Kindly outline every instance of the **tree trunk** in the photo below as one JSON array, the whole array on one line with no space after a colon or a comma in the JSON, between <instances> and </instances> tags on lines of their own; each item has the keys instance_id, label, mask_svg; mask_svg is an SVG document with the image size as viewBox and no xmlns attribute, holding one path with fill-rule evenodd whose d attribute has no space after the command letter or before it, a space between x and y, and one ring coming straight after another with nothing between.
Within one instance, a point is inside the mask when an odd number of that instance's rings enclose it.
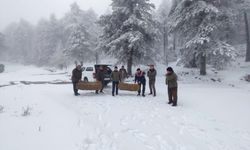
<instances>
[{"instance_id":1,"label":"tree trunk","mask_svg":"<svg viewBox=\"0 0 250 150\"><path fill-rule=\"evenodd\" d=\"M189 67L193 68L197 68L198 66L197 67L196 57L196 53L193 54L193 59L190 61L189 66Z\"/></svg>"},{"instance_id":2,"label":"tree trunk","mask_svg":"<svg viewBox=\"0 0 250 150\"><path fill-rule=\"evenodd\" d=\"M173 37L173 51L176 52L176 34L174 32Z\"/></svg>"},{"instance_id":3,"label":"tree trunk","mask_svg":"<svg viewBox=\"0 0 250 150\"><path fill-rule=\"evenodd\" d=\"M206 54L201 54L200 57L200 75L206 75Z\"/></svg>"},{"instance_id":4,"label":"tree trunk","mask_svg":"<svg viewBox=\"0 0 250 150\"><path fill-rule=\"evenodd\" d=\"M167 54L168 46L168 39L167 28L165 27L165 23L164 25L164 29L163 33L164 31L163 36L163 40L164 52L164 56L166 65L168 65L168 58Z\"/></svg>"},{"instance_id":5,"label":"tree trunk","mask_svg":"<svg viewBox=\"0 0 250 150\"><path fill-rule=\"evenodd\" d=\"M100 63L99 62L99 56L97 51L95 54L96 64Z\"/></svg>"},{"instance_id":6,"label":"tree trunk","mask_svg":"<svg viewBox=\"0 0 250 150\"><path fill-rule=\"evenodd\" d=\"M247 14L248 13L244 12L244 16L246 29L246 41L247 39L246 44L247 44L246 49L246 62L250 62L250 39L249 26Z\"/></svg>"},{"instance_id":7,"label":"tree trunk","mask_svg":"<svg viewBox=\"0 0 250 150\"><path fill-rule=\"evenodd\" d=\"M132 72L133 58L133 50L131 50L129 54L129 56L127 64L128 75L131 76L132 76Z\"/></svg>"}]
</instances>

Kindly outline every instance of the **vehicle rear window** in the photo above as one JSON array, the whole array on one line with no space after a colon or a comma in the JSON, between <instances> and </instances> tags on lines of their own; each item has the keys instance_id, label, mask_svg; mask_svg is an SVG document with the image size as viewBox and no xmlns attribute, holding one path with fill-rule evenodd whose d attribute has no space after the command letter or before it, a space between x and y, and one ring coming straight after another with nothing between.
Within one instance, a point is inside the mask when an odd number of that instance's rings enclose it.
<instances>
[{"instance_id":1,"label":"vehicle rear window","mask_svg":"<svg viewBox=\"0 0 250 150\"><path fill-rule=\"evenodd\" d=\"M85 71L93 71L94 70L93 67L87 67Z\"/></svg>"}]
</instances>

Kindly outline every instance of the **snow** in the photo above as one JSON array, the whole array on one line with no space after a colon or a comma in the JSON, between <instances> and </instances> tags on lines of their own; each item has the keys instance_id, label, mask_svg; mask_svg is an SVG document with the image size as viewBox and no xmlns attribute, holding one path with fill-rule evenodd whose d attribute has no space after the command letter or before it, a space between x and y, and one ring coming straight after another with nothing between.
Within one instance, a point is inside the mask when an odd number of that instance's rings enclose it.
<instances>
[{"instance_id":1,"label":"snow","mask_svg":"<svg viewBox=\"0 0 250 150\"><path fill-rule=\"evenodd\" d=\"M179 96L178 107L172 107L167 104L167 91L164 80L164 66L160 65L157 66L158 73L157 82L157 97L146 96L145 98L136 96L135 92L120 91L118 96L112 97L110 86L103 91L106 93L97 95L92 91L80 91L80 97L73 96L72 84L56 85L49 84L27 85L21 84L19 81L25 80L30 81L40 81L69 80L72 67L68 73L60 74L66 71L59 71L51 72L46 69L32 66L26 66L10 64L6 65L6 72L0 75L0 85L13 81L17 83L16 85L4 87L0 87L0 106L4 108L0 113L0 150L7 150L23 149L28 150L53 150L57 149L64 150L126 150L130 149L141 150L250 150L250 117L246 114L250 114L250 103L249 99L250 95L250 83L240 80L244 75L250 72L249 67L250 63L241 63L239 66L216 73L211 69L208 70L208 76L204 77L198 76L196 70L190 69L183 69L172 64L180 78L178 92ZM29 107L31 115L23 116L24 110ZM221 82L215 82L210 79L221 79ZM186 76L184 72L189 72Z\"/></svg>"},{"instance_id":2,"label":"snow","mask_svg":"<svg viewBox=\"0 0 250 150\"><path fill-rule=\"evenodd\" d=\"M0 85L7 84L12 81L12 82L27 81L46 81L63 80L61 81L69 80L70 78L70 74L66 72L68 70L56 71L56 73L54 69L42 68L38 68L34 66L30 65L26 66L16 64L14 65L10 63L4 63L6 67L5 68L5 72L1 73L0 76Z\"/></svg>"}]
</instances>

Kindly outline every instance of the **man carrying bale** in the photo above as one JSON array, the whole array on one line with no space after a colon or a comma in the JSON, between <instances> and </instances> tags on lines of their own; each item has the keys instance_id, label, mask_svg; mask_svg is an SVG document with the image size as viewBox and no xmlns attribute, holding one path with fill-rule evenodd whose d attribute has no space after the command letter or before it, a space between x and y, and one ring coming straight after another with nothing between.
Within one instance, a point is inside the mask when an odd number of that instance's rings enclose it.
<instances>
[{"instance_id":1,"label":"man carrying bale","mask_svg":"<svg viewBox=\"0 0 250 150\"><path fill-rule=\"evenodd\" d=\"M140 87L138 91L138 95L136 96L140 96L141 92L141 87L142 89L142 96L145 97L145 89L146 83L145 72L141 71L140 68L138 68L136 73L135 76L135 84L136 82L139 86Z\"/></svg>"},{"instance_id":2,"label":"man carrying bale","mask_svg":"<svg viewBox=\"0 0 250 150\"><path fill-rule=\"evenodd\" d=\"M80 80L81 82L82 76L82 70L81 65L77 65L75 69L73 69L72 74L71 81L72 79L73 87L74 95L76 96L80 95L78 92L77 85L79 82Z\"/></svg>"},{"instance_id":3,"label":"man carrying bale","mask_svg":"<svg viewBox=\"0 0 250 150\"><path fill-rule=\"evenodd\" d=\"M155 84L157 72L154 67L154 65L150 65L150 68L148 72L147 71L147 75L149 79L149 85L150 91L149 95L152 95L152 93L155 98L156 94Z\"/></svg>"},{"instance_id":4,"label":"man carrying bale","mask_svg":"<svg viewBox=\"0 0 250 150\"><path fill-rule=\"evenodd\" d=\"M119 83L121 80L121 75L119 71L118 72L118 68L119 67L115 66L114 70L111 74L112 86L112 96L116 96L114 95L115 91L117 96L118 94L118 87Z\"/></svg>"},{"instance_id":5,"label":"man carrying bale","mask_svg":"<svg viewBox=\"0 0 250 150\"><path fill-rule=\"evenodd\" d=\"M103 91L105 84L104 82L105 74L104 70L102 66L101 65L97 71L96 78L97 81L101 82L102 86L101 91L100 89L100 93L103 93ZM96 90L96 94L98 94L98 90Z\"/></svg>"},{"instance_id":6,"label":"man carrying bale","mask_svg":"<svg viewBox=\"0 0 250 150\"><path fill-rule=\"evenodd\" d=\"M126 70L123 65L119 71L121 76L121 82L124 82L128 75Z\"/></svg>"}]
</instances>

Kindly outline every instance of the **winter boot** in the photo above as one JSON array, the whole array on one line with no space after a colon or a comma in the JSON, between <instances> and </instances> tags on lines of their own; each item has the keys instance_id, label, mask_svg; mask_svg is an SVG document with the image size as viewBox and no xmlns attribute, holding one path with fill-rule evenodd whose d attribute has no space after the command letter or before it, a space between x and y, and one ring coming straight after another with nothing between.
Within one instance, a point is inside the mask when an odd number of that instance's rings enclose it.
<instances>
[{"instance_id":1,"label":"winter boot","mask_svg":"<svg viewBox=\"0 0 250 150\"><path fill-rule=\"evenodd\" d=\"M175 107L177 106L177 103L175 102L173 102L172 106Z\"/></svg>"},{"instance_id":2,"label":"winter boot","mask_svg":"<svg viewBox=\"0 0 250 150\"><path fill-rule=\"evenodd\" d=\"M79 96L80 94L79 93L75 93L75 96Z\"/></svg>"},{"instance_id":3,"label":"winter boot","mask_svg":"<svg viewBox=\"0 0 250 150\"><path fill-rule=\"evenodd\" d=\"M174 101L169 101L168 104L172 104L173 102Z\"/></svg>"}]
</instances>

